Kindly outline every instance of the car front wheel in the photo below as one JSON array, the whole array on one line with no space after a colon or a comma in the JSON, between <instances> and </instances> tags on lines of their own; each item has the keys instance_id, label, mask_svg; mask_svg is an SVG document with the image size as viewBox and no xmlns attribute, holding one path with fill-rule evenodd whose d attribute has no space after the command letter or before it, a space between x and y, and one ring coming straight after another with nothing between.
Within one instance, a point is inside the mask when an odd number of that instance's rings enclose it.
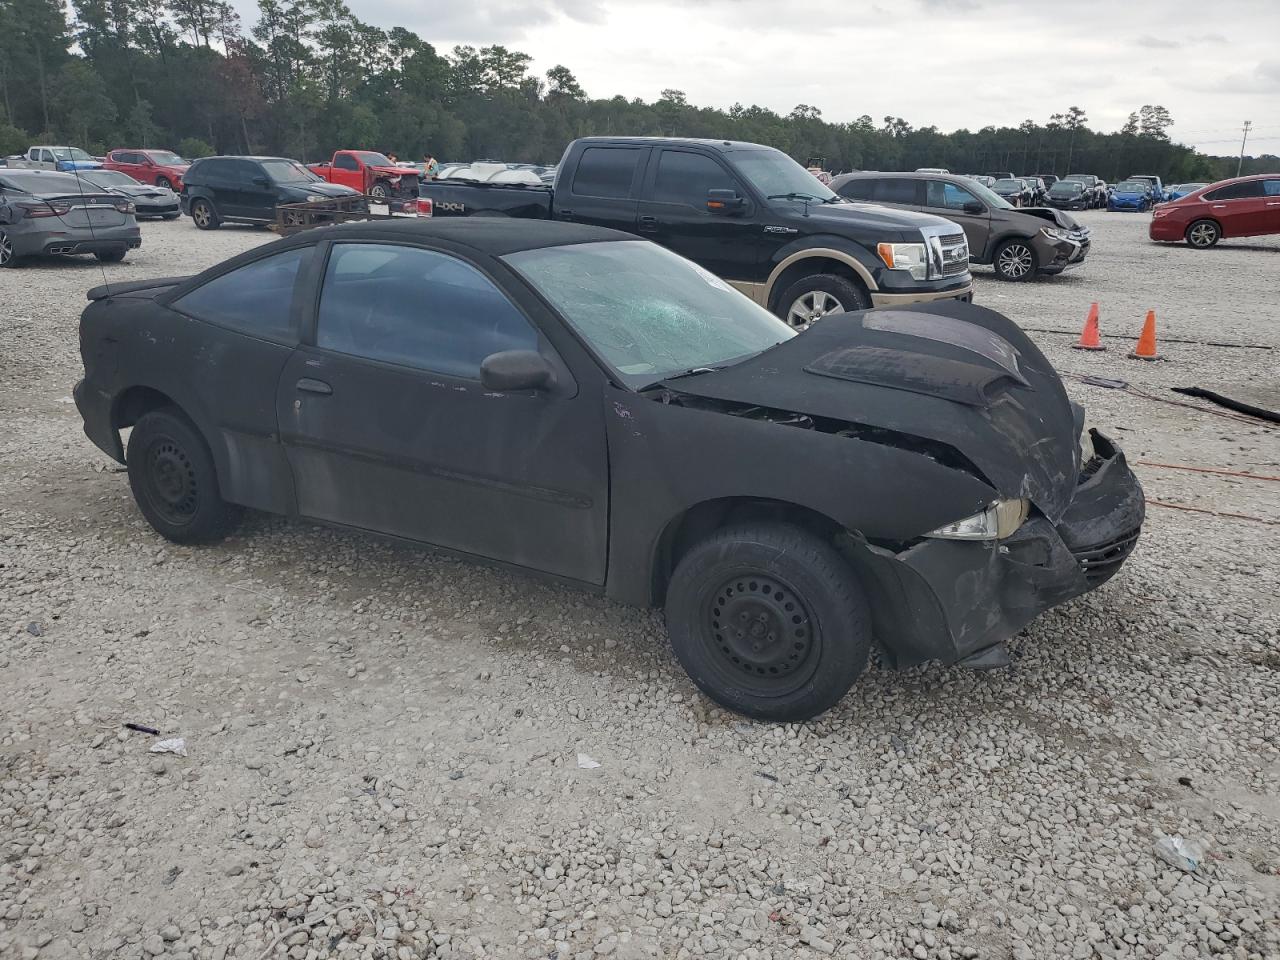
<instances>
[{"instance_id":1,"label":"car front wheel","mask_svg":"<svg viewBox=\"0 0 1280 960\"><path fill-rule=\"evenodd\" d=\"M852 568L831 544L807 531L784 523L753 523L726 527L693 546L678 562L668 590L665 613L675 655L694 683L710 698L730 710L759 719L785 722L809 720L837 704L865 668L872 639L870 609Z\"/></svg>"},{"instance_id":2,"label":"car front wheel","mask_svg":"<svg viewBox=\"0 0 1280 960\"><path fill-rule=\"evenodd\" d=\"M242 514L242 508L225 502L221 497L213 458L202 436L193 424L176 408L166 407L147 413L135 425L129 437L126 460L130 484L137 505L151 526L165 538L178 543L211 542L222 538L232 529Z\"/></svg>"},{"instance_id":3,"label":"car front wheel","mask_svg":"<svg viewBox=\"0 0 1280 960\"><path fill-rule=\"evenodd\" d=\"M156 185L161 188L168 189L172 189L173 187L172 183L166 176L159 176L156 181Z\"/></svg>"},{"instance_id":4,"label":"car front wheel","mask_svg":"<svg viewBox=\"0 0 1280 960\"><path fill-rule=\"evenodd\" d=\"M220 224L220 220L214 208L208 200L201 198L197 198L191 202L190 209L192 219L198 229L207 230L217 229Z\"/></svg>"},{"instance_id":5,"label":"car front wheel","mask_svg":"<svg viewBox=\"0 0 1280 960\"><path fill-rule=\"evenodd\" d=\"M778 300L778 315L795 329L802 330L826 316L845 312L868 309L871 305L869 296L860 286L845 277L833 274L815 274L800 279L784 290Z\"/></svg>"},{"instance_id":6,"label":"car front wheel","mask_svg":"<svg viewBox=\"0 0 1280 960\"><path fill-rule=\"evenodd\" d=\"M1038 265L1035 252L1028 241L1021 239L1012 239L1004 242L997 249L993 259L996 275L999 279L1016 282L1027 280L1035 274Z\"/></svg>"},{"instance_id":7,"label":"car front wheel","mask_svg":"<svg viewBox=\"0 0 1280 960\"><path fill-rule=\"evenodd\" d=\"M389 191L387 185L381 182L377 182L370 188L370 196L380 200L385 200L389 195Z\"/></svg>"},{"instance_id":8,"label":"car front wheel","mask_svg":"<svg viewBox=\"0 0 1280 960\"><path fill-rule=\"evenodd\" d=\"M1191 224L1187 229L1185 235L1186 242L1193 248L1206 249L1215 246L1221 237L1221 232L1217 223L1211 220L1199 220Z\"/></svg>"}]
</instances>

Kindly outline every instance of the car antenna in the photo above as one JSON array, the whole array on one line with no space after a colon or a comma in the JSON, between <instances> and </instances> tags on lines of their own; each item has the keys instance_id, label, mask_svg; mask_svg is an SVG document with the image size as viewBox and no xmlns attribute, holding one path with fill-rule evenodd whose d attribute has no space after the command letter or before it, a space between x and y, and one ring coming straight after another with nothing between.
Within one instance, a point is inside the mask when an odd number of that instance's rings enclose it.
<instances>
[{"instance_id":1,"label":"car antenna","mask_svg":"<svg viewBox=\"0 0 1280 960\"><path fill-rule=\"evenodd\" d=\"M81 201L81 205L86 218L92 240L96 247L96 232L93 225L92 216L87 206L87 199L85 195L83 180L78 169L74 168L71 172L76 182ZM104 285L108 299L111 295L109 279L103 261L95 252L94 256L104 281ZM75 162L73 159L68 162Z\"/></svg>"}]
</instances>

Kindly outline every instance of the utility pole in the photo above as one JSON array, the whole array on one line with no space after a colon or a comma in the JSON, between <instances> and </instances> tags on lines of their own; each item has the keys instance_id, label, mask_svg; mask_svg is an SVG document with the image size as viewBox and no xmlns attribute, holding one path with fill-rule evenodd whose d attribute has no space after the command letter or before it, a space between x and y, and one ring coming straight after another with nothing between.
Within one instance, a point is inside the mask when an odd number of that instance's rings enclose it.
<instances>
[{"instance_id":1,"label":"utility pole","mask_svg":"<svg viewBox=\"0 0 1280 960\"><path fill-rule=\"evenodd\" d=\"M1243 134L1237 170L1237 177L1241 176L1242 165L1245 147L1247 141L1247 137L1252 125L1251 121L1245 120L1243 126Z\"/></svg>"}]
</instances>

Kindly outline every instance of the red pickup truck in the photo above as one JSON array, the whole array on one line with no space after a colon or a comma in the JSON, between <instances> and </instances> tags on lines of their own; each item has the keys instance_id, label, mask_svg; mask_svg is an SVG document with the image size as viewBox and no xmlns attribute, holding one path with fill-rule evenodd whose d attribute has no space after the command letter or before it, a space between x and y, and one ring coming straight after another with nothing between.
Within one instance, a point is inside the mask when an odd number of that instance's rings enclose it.
<instances>
[{"instance_id":1,"label":"red pickup truck","mask_svg":"<svg viewBox=\"0 0 1280 960\"><path fill-rule=\"evenodd\" d=\"M307 165L310 170L329 182L348 186L374 198L385 200L412 200L416 203L418 192L418 172L414 167L399 167L385 156L377 152L356 150L338 150L330 162Z\"/></svg>"}]
</instances>

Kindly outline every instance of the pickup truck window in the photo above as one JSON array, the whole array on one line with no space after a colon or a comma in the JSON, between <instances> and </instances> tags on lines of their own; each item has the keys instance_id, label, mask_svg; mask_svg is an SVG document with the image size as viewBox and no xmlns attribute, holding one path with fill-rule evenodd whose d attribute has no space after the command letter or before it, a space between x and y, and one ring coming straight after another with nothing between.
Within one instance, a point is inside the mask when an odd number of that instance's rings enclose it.
<instances>
[{"instance_id":1,"label":"pickup truck window","mask_svg":"<svg viewBox=\"0 0 1280 960\"><path fill-rule=\"evenodd\" d=\"M582 152L571 188L574 194L587 197L620 199L629 197L634 176L641 154L639 148L589 147Z\"/></svg>"},{"instance_id":2,"label":"pickup truck window","mask_svg":"<svg viewBox=\"0 0 1280 960\"><path fill-rule=\"evenodd\" d=\"M312 250L306 247L271 255L224 274L198 287L173 303L174 308L187 315L255 337L279 342L296 343L296 335L290 318L294 287L301 265Z\"/></svg>"},{"instance_id":3,"label":"pickup truck window","mask_svg":"<svg viewBox=\"0 0 1280 960\"><path fill-rule=\"evenodd\" d=\"M664 150L660 156L650 201L683 204L705 211L708 189L738 189L738 184L715 160L704 155L684 151Z\"/></svg>"},{"instance_id":4,"label":"pickup truck window","mask_svg":"<svg viewBox=\"0 0 1280 960\"><path fill-rule=\"evenodd\" d=\"M358 170L359 167L355 157L350 154L338 154L334 159L333 166L338 169L353 171Z\"/></svg>"},{"instance_id":5,"label":"pickup truck window","mask_svg":"<svg viewBox=\"0 0 1280 960\"><path fill-rule=\"evenodd\" d=\"M489 279L471 266L445 254L414 247L385 244L335 243L326 271L317 320L317 346L340 353L478 381L481 362L492 353L509 350L538 350L538 335L523 315Z\"/></svg>"}]
</instances>

